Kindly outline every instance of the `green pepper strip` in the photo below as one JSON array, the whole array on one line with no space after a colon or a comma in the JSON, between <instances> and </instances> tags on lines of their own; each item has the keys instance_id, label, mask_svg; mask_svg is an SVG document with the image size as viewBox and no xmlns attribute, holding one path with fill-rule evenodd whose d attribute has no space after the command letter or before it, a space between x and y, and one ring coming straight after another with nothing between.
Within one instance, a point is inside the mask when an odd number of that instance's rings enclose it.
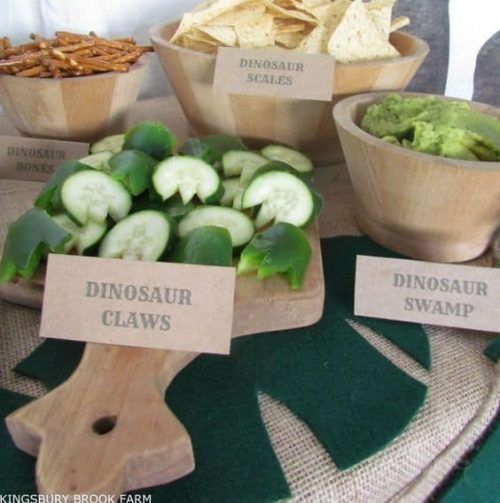
<instances>
[{"instance_id":1,"label":"green pepper strip","mask_svg":"<svg viewBox=\"0 0 500 503\"><path fill-rule=\"evenodd\" d=\"M108 161L111 168L110 176L123 184L133 196L138 196L147 190L151 185L151 178L153 173L153 169L157 163L155 159L140 151L130 150L119 152Z\"/></svg>"},{"instance_id":2,"label":"green pepper strip","mask_svg":"<svg viewBox=\"0 0 500 503\"><path fill-rule=\"evenodd\" d=\"M64 245L72 236L55 223L45 210L33 209L23 215L9 227L5 243L3 256L0 262L0 282L7 282L19 276L29 280L34 276L42 260L48 252L60 253L64 251Z\"/></svg>"},{"instance_id":3,"label":"green pepper strip","mask_svg":"<svg viewBox=\"0 0 500 503\"><path fill-rule=\"evenodd\" d=\"M300 290L303 285L307 269L311 259L311 247L305 232L299 228L289 223L279 223L260 233L256 234L250 243L246 246L241 255L237 270L238 275L257 270L258 279L263 279L278 273L285 273L292 290Z\"/></svg>"}]
</instances>

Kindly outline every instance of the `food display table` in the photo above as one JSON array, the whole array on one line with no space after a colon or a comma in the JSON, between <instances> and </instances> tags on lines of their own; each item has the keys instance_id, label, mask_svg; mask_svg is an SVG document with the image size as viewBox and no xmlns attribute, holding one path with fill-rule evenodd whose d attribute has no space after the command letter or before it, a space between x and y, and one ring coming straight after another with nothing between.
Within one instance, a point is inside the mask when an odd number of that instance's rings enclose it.
<instances>
[{"instance_id":1,"label":"food display table","mask_svg":"<svg viewBox=\"0 0 500 503\"><path fill-rule=\"evenodd\" d=\"M402 371L428 388L425 402L404 432L379 452L347 470L339 470L318 440L302 421L295 416L289 408L264 393L259 393L260 413L292 493L294 501L323 502L404 501L421 501L433 494L483 434L494 419L500 399L500 367L484 356L483 351L492 339L492 334L436 327L424 327L430 343L431 369L427 370L394 345L361 324L355 328L367 342ZM31 396L41 396L46 392L39 382L17 375L12 369L38 346L39 312L0 301L0 387ZM353 218L353 194L345 164L316 169L315 180L325 199L325 208L320 219L321 238L360 235ZM148 118L164 122L181 141L189 136L188 126L176 99L169 97L136 103L124 119L124 125ZM0 180L0 243L4 239L7 227L19 214L29 208L41 185L37 183ZM13 135L17 133L6 117L0 117L0 134ZM488 255L476 261L476 265L491 266L492 256ZM325 383L324 393L336 383ZM330 264L325 259L324 267L327 272Z\"/></svg>"}]
</instances>

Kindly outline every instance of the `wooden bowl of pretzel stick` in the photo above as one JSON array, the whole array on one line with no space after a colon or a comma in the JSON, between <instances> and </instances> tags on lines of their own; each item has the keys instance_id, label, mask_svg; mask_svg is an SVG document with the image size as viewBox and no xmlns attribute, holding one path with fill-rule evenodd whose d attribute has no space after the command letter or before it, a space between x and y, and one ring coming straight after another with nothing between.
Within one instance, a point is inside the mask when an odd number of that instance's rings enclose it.
<instances>
[{"instance_id":1,"label":"wooden bowl of pretzel stick","mask_svg":"<svg viewBox=\"0 0 500 503\"><path fill-rule=\"evenodd\" d=\"M142 56L153 48L137 46L131 38L105 39L92 32L88 35L82 35L58 31L53 39L44 39L36 35L31 35L32 42L13 47L7 38L0 39L0 103L22 135L82 141L91 141L120 127L121 115L137 98L141 81L147 65L147 56Z\"/></svg>"}]
</instances>

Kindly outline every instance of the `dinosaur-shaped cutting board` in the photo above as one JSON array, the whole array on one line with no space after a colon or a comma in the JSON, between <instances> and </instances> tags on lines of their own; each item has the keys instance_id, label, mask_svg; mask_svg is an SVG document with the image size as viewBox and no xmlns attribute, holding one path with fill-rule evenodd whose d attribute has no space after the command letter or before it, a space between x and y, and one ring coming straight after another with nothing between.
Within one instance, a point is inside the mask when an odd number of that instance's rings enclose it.
<instances>
[{"instance_id":1,"label":"dinosaur-shaped cutting board","mask_svg":"<svg viewBox=\"0 0 500 503\"><path fill-rule=\"evenodd\" d=\"M6 420L9 431L16 445L22 450L37 457L36 478L39 492L45 494L101 494L116 495L130 490L168 483L189 473L196 468L189 434L168 408L164 400L165 391L176 375L199 354L193 353L135 348L88 343L81 362L73 375L63 384L45 396L12 413ZM233 330L233 337L300 327L314 324L322 316L324 297L324 282L318 228L312 224L307 231L313 253L303 289L298 292L291 291L285 277L272 277L260 282L254 275L238 276L236 283ZM12 283L0 286L0 297L5 300L34 307L41 307L43 295L43 276L36 281Z\"/></svg>"}]
</instances>

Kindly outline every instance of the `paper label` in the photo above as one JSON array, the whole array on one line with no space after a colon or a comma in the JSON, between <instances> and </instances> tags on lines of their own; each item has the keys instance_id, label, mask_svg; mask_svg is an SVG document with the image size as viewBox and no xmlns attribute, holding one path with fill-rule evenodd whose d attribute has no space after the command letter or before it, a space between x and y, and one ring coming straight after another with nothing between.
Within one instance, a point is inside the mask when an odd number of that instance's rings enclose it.
<instances>
[{"instance_id":1,"label":"paper label","mask_svg":"<svg viewBox=\"0 0 500 503\"><path fill-rule=\"evenodd\" d=\"M357 261L355 289L355 315L436 325L490 331L500 331L500 269L432 263L408 260L358 256Z\"/></svg>"},{"instance_id":2,"label":"paper label","mask_svg":"<svg viewBox=\"0 0 500 503\"><path fill-rule=\"evenodd\" d=\"M258 49L244 50L237 48L226 48L222 47L218 49L214 80L214 88L225 93L246 95L265 96L323 101L331 101L333 92L335 60L329 55L306 54L295 51Z\"/></svg>"},{"instance_id":3,"label":"paper label","mask_svg":"<svg viewBox=\"0 0 500 503\"><path fill-rule=\"evenodd\" d=\"M59 255L49 255L45 285L40 337L66 339L108 344L186 351L229 354L232 329L235 281L235 269L227 267L212 267L165 263L130 261Z\"/></svg>"},{"instance_id":4,"label":"paper label","mask_svg":"<svg viewBox=\"0 0 500 503\"><path fill-rule=\"evenodd\" d=\"M14 136L0 136L0 179L9 179L31 181L47 181L52 175L57 167L66 160L77 159L88 155L89 149L89 144L85 143Z\"/></svg>"}]
</instances>

